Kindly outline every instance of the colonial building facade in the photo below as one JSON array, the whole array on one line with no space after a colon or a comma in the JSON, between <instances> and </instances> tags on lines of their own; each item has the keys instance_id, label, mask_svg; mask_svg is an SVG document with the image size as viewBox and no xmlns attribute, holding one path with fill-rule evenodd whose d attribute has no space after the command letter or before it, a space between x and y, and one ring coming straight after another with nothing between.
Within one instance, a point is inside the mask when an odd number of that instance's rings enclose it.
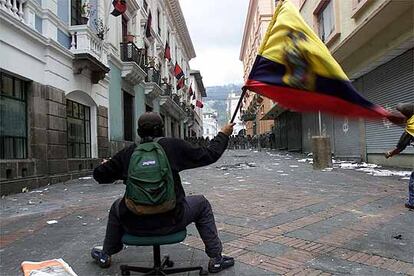
<instances>
[{"instance_id":1,"label":"colonial building facade","mask_svg":"<svg viewBox=\"0 0 414 276\"><path fill-rule=\"evenodd\" d=\"M239 100L241 95L234 92L232 92L228 94L227 101L227 109L226 107L227 112L227 116L228 120L226 121L230 121L233 115L236 110ZM239 134L245 134L245 128L244 123L241 119L240 113L238 113L238 114L235 118L234 122L235 124L233 133L236 135Z\"/></svg>"},{"instance_id":2,"label":"colonial building facade","mask_svg":"<svg viewBox=\"0 0 414 276\"><path fill-rule=\"evenodd\" d=\"M21 191L23 187L31 188L65 180L89 173L101 158L108 157L116 151L136 139L137 118L146 111L154 110L161 113L164 119L167 136L184 137L195 119L197 112L191 104L191 100L187 95L191 79L189 61L196 56L178 0L158 1L135 0L127 1L127 12L117 17L110 15L113 9L112 1L84 0L40 1L6 0L0 2L0 61L1 76L0 109L0 173L2 194ZM181 67L184 76L179 87L173 70L176 63ZM165 49L169 45L171 59L165 59ZM201 76L198 71L199 82L192 85L200 86ZM196 88L201 97L204 90ZM152 20L147 19L151 13Z\"/></svg>"},{"instance_id":3,"label":"colonial building facade","mask_svg":"<svg viewBox=\"0 0 414 276\"><path fill-rule=\"evenodd\" d=\"M414 48L414 17L414 1L395 1L381 0L375 1L363 0L341 1L336 0L322 1L301 0L299 8L302 15L307 22L326 44L335 58L340 64L359 92L371 101L391 110L400 102L414 102ZM385 159L383 153L395 146L403 130L387 121L374 122L322 115L322 126L324 134L330 137L332 151L337 156L361 160L384 165L414 168L414 150L409 147L403 154L390 159ZM303 144L306 151L310 150L310 136L317 134L317 114L309 114L302 119L303 129Z\"/></svg>"},{"instance_id":4,"label":"colonial building facade","mask_svg":"<svg viewBox=\"0 0 414 276\"><path fill-rule=\"evenodd\" d=\"M243 64L243 77L246 81L255 60L261 42L266 32L275 10L276 1L272 0L250 0L245 25L239 58ZM268 133L274 128L274 117L267 115L272 109L277 109L277 105L272 100L249 93L242 107L243 119L246 123L246 133L249 135L256 135ZM298 5L298 1L296 0L291 1Z\"/></svg>"},{"instance_id":5,"label":"colonial building facade","mask_svg":"<svg viewBox=\"0 0 414 276\"><path fill-rule=\"evenodd\" d=\"M213 138L217 135L219 130L217 116L218 116L217 111L210 109L208 109L204 111L203 116L203 137L211 139Z\"/></svg>"},{"instance_id":6,"label":"colonial building facade","mask_svg":"<svg viewBox=\"0 0 414 276\"><path fill-rule=\"evenodd\" d=\"M337 0L291 0L299 9L303 17L325 43L360 93L370 100L389 109L394 109L398 102L414 102L414 80L413 55L414 35L413 31L414 21L412 15L414 11L414 2L381 0L376 1L362 0L341 1ZM394 147L403 130L385 120L381 122L373 122L333 116L326 114L321 114L321 134L319 129L319 114L298 114L282 109L275 103L271 102L266 106L267 101L256 95L251 94L246 100L243 119L247 121L247 132L254 133L255 122L271 119L276 139L276 148L307 152L311 152L311 136L323 134L330 137L332 153L337 157L367 161L384 165L405 167L410 168L414 167L413 149L409 148L403 154L387 160L382 156L385 151ZM248 12L240 57L244 65L244 77L247 78L261 41L277 1L251 0ZM264 128L267 132L270 126Z\"/></svg>"}]
</instances>

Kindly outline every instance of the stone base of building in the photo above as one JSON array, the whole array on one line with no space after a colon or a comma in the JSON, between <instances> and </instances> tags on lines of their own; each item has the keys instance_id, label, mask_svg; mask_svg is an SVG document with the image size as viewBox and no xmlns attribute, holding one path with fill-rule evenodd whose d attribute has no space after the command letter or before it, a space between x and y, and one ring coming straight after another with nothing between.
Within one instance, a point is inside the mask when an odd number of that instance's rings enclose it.
<instances>
[{"instance_id":1,"label":"stone base of building","mask_svg":"<svg viewBox=\"0 0 414 276\"><path fill-rule=\"evenodd\" d=\"M368 163L372 163L388 167L406 168L406 169L410 170L414 170L414 155L412 154L401 154L388 159L384 158L384 154L378 154L380 153L376 154L368 154L367 159Z\"/></svg>"},{"instance_id":2,"label":"stone base of building","mask_svg":"<svg viewBox=\"0 0 414 276\"><path fill-rule=\"evenodd\" d=\"M0 187L0 196L23 192L27 189L29 191L38 188L46 186L52 184L63 182L85 176L92 175L92 169L85 169L83 170L70 172L63 174L59 174L44 176L18 177L11 180L6 180L1 182ZM98 160L93 160L94 167L99 163Z\"/></svg>"},{"instance_id":3,"label":"stone base of building","mask_svg":"<svg viewBox=\"0 0 414 276\"><path fill-rule=\"evenodd\" d=\"M92 157L73 158L68 154L67 103L65 92L54 87L34 82L30 82L27 93L27 156L23 159L8 159L0 160L0 185L1 195L21 192L24 187L31 189L55 183L69 180L83 175L90 174L94 168L100 163L101 158L107 158L109 154L108 127L108 111L107 107L101 106L92 106L96 111L90 120L97 129L89 129L96 133L96 138L91 138L90 144L96 146Z\"/></svg>"}]
</instances>

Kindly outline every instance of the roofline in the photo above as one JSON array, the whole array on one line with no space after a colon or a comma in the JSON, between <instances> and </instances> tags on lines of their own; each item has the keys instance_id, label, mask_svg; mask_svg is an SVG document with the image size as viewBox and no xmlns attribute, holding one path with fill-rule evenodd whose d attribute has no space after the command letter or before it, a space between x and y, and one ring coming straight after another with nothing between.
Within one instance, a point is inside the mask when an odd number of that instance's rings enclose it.
<instances>
[{"instance_id":1,"label":"roofline","mask_svg":"<svg viewBox=\"0 0 414 276\"><path fill-rule=\"evenodd\" d=\"M206 90L203 83L201 74L199 70L190 70L190 75L193 75L196 81L198 89L200 92L202 97L207 97Z\"/></svg>"},{"instance_id":2,"label":"roofline","mask_svg":"<svg viewBox=\"0 0 414 276\"><path fill-rule=\"evenodd\" d=\"M246 17L243 35L240 51L239 58L240 61L243 61L244 51L247 41L246 39L249 32L248 32L251 27L250 20L251 17L250 16L252 12L254 2L255 3L257 3L257 0L250 0L249 3L248 11Z\"/></svg>"},{"instance_id":3,"label":"roofline","mask_svg":"<svg viewBox=\"0 0 414 276\"><path fill-rule=\"evenodd\" d=\"M183 13L178 0L167 0L166 3L171 15L172 15L172 19L179 35L185 51L189 59L190 60L196 57L196 55L192 41L189 33Z\"/></svg>"}]
</instances>

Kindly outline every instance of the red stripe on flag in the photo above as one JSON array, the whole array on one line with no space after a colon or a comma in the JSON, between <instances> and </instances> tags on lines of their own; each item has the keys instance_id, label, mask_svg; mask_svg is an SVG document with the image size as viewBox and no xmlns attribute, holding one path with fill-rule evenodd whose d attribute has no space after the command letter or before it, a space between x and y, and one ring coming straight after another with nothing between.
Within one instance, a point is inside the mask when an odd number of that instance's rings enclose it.
<instances>
[{"instance_id":1,"label":"red stripe on flag","mask_svg":"<svg viewBox=\"0 0 414 276\"><path fill-rule=\"evenodd\" d=\"M371 109L340 99L340 98L314 92L301 90L289 87L275 86L253 80L247 80L245 86L248 90L253 91L275 101L283 107L299 112L316 112L320 111L343 116L352 117L363 117L369 119L380 119L388 117L391 115L387 110L379 106L375 106Z\"/></svg>"}]
</instances>

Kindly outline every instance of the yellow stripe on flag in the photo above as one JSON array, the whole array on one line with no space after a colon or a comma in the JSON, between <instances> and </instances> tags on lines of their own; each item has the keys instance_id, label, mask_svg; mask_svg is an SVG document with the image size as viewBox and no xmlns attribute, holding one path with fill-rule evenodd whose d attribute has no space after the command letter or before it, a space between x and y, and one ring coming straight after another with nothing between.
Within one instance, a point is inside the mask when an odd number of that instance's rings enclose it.
<instances>
[{"instance_id":1,"label":"yellow stripe on flag","mask_svg":"<svg viewBox=\"0 0 414 276\"><path fill-rule=\"evenodd\" d=\"M410 135L414 137L414 115L409 119L407 121L406 126L406 130Z\"/></svg>"},{"instance_id":2,"label":"yellow stripe on flag","mask_svg":"<svg viewBox=\"0 0 414 276\"><path fill-rule=\"evenodd\" d=\"M328 78L342 80L348 80L348 78L340 66L332 56L329 50L314 32L306 23L295 6L286 0L279 2L271 22L270 23L258 54L272 61L283 64L288 68L286 54L288 52L292 53L296 52L307 61L310 70L314 74Z\"/></svg>"}]
</instances>

